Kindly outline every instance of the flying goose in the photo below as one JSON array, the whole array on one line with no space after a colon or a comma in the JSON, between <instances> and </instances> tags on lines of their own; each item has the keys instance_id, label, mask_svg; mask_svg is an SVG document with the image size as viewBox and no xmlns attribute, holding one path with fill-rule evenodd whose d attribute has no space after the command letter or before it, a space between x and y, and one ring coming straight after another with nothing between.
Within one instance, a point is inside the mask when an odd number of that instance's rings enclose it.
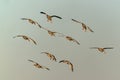
<instances>
[{"instance_id":1,"label":"flying goose","mask_svg":"<svg viewBox=\"0 0 120 80\"><path fill-rule=\"evenodd\" d=\"M73 72L73 65L70 61L66 60L63 60L59 61L59 63L63 63L68 64L72 72Z\"/></svg>"},{"instance_id":2,"label":"flying goose","mask_svg":"<svg viewBox=\"0 0 120 80\"><path fill-rule=\"evenodd\" d=\"M65 37L67 40L75 42L79 45L81 44L76 40L73 38L69 36L65 36Z\"/></svg>"},{"instance_id":3,"label":"flying goose","mask_svg":"<svg viewBox=\"0 0 120 80\"><path fill-rule=\"evenodd\" d=\"M54 36L55 37L56 35L60 35L59 36L63 34L58 32L57 32L49 30L49 29L42 27L41 28L43 29L48 32L48 33L50 36Z\"/></svg>"},{"instance_id":4,"label":"flying goose","mask_svg":"<svg viewBox=\"0 0 120 80\"><path fill-rule=\"evenodd\" d=\"M44 12L40 12L41 14L45 14L47 18L48 23L50 21L52 24L52 18L55 17L59 19L63 19L61 17L54 15L48 15L48 14Z\"/></svg>"},{"instance_id":5,"label":"flying goose","mask_svg":"<svg viewBox=\"0 0 120 80\"><path fill-rule=\"evenodd\" d=\"M29 37L25 35L19 35L15 36L12 38L21 37L25 40L29 41L30 43L30 39L35 45L37 45L36 41Z\"/></svg>"},{"instance_id":6,"label":"flying goose","mask_svg":"<svg viewBox=\"0 0 120 80\"><path fill-rule=\"evenodd\" d=\"M36 25L41 28L42 26L37 22L29 18L20 18L23 20L28 20L29 23Z\"/></svg>"},{"instance_id":7,"label":"flying goose","mask_svg":"<svg viewBox=\"0 0 120 80\"><path fill-rule=\"evenodd\" d=\"M50 59L51 60L57 61L56 57L52 54L48 52L40 52L46 54Z\"/></svg>"},{"instance_id":8,"label":"flying goose","mask_svg":"<svg viewBox=\"0 0 120 80\"><path fill-rule=\"evenodd\" d=\"M53 31L47 30L49 35L51 36L55 36L55 34L58 33Z\"/></svg>"},{"instance_id":9,"label":"flying goose","mask_svg":"<svg viewBox=\"0 0 120 80\"><path fill-rule=\"evenodd\" d=\"M82 30L86 32L87 30L87 28L90 32L94 32L92 29L82 22L78 21L74 19L71 20L77 23L80 23L82 26Z\"/></svg>"},{"instance_id":10,"label":"flying goose","mask_svg":"<svg viewBox=\"0 0 120 80\"><path fill-rule=\"evenodd\" d=\"M34 65L36 68L40 68L48 70L50 70L50 69L44 66L43 66L36 62L32 60L27 60L30 62L34 63Z\"/></svg>"},{"instance_id":11,"label":"flying goose","mask_svg":"<svg viewBox=\"0 0 120 80\"><path fill-rule=\"evenodd\" d=\"M104 48L100 47L92 47L89 49L98 49L98 51L105 53L106 53L105 50L106 49L113 49L113 47L102 47Z\"/></svg>"}]
</instances>

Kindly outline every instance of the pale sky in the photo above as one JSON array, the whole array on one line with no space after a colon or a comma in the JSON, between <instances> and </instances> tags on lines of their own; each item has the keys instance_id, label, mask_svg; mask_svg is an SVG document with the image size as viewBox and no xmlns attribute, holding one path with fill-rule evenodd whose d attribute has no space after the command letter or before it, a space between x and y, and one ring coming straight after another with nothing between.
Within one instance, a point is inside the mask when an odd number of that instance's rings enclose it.
<instances>
[{"instance_id":1,"label":"pale sky","mask_svg":"<svg viewBox=\"0 0 120 80\"><path fill-rule=\"evenodd\" d=\"M0 69L0 80L120 80L120 38L118 34L120 34L120 4L120 0L0 0L0 34L1 38L0 43L0 64L1 62ZM81 43L78 45L63 38L59 37L52 37L45 31L36 26L31 24L26 21L21 20L21 18L30 18L38 22L40 25L53 31L56 31L72 37ZM35 40L39 44L35 45L31 42L26 41L21 38L17 38L13 39L12 37L20 34L27 35ZM82 25L71 21L72 18L85 23L87 25L94 31L94 33L82 31ZM64 19L53 18L53 23L47 22L46 16L40 13L41 11L45 12L51 15L58 15ZM32 63L27 60L31 59L42 65L50 68L50 71L45 70L34 67ZM95 49L90 49L90 47L114 47L114 49L106 50L107 54L101 53ZM72 72L66 64L59 63L59 61L65 59L66 59L72 62L74 66L74 72ZM45 55L39 53L44 52L44 51L49 52L55 55L57 59L57 62L51 61L50 62L49 58Z\"/></svg>"}]
</instances>

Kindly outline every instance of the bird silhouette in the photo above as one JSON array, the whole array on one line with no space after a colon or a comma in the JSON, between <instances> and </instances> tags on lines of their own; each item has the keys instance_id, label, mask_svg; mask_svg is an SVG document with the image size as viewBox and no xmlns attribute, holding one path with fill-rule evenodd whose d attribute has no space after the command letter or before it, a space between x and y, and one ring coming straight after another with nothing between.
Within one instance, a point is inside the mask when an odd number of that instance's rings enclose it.
<instances>
[{"instance_id":1,"label":"bird silhouette","mask_svg":"<svg viewBox=\"0 0 120 80\"><path fill-rule=\"evenodd\" d=\"M44 66L43 66L36 62L32 60L27 60L30 62L34 63L34 65L36 68L40 68L48 70L50 70L50 69Z\"/></svg>"},{"instance_id":2,"label":"bird silhouette","mask_svg":"<svg viewBox=\"0 0 120 80\"><path fill-rule=\"evenodd\" d=\"M12 38L21 37L25 40L29 41L30 43L30 39L35 45L37 45L36 41L29 37L25 35L19 35L15 36Z\"/></svg>"},{"instance_id":3,"label":"bird silhouette","mask_svg":"<svg viewBox=\"0 0 120 80\"><path fill-rule=\"evenodd\" d=\"M104 48L100 47L92 47L89 49L96 49L101 52L103 53L107 53L105 51L105 49L113 49L113 47L102 47Z\"/></svg>"},{"instance_id":4,"label":"bird silhouette","mask_svg":"<svg viewBox=\"0 0 120 80\"><path fill-rule=\"evenodd\" d=\"M41 28L42 27L38 22L33 20L29 18L20 18L23 20L28 20L29 23L36 25Z\"/></svg>"},{"instance_id":5,"label":"bird silhouette","mask_svg":"<svg viewBox=\"0 0 120 80\"><path fill-rule=\"evenodd\" d=\"M56 57L52 54L48 52L40 52L46 54L50 59L51 60L57 61Z\"/></svg>"},{"instance_id":6,"label":"bird silhouette","mask_svg":"<svg viewBox=\"0 0 120 80\"><path fill-rule=\"evenodd\" d=\"M63 63L68 64L72 72L73 72L73 65L70 61L66 60L63 60L59 61L59 63Z\"/></svg>"},{"instance_id":7,"label":"bird silhouette","mask_svg":"<svg viewBox=\"0 0 120 80\"><path fill-rule=\"evenodd\" d=\"M90 32L94 32L92 29L82 22L78 21L74 19L71 20L77 23L80 23L82 26L82 30L86 32L88 29Z\"/></svg>"},{"instance_id":8,"label":"bird silhouette","mask_svg":"<svg viewBox=\"0 0 120 80\"><path fill-rule=\"evenodd\" d=\"M48 14L44 12L40 12L41 14L45 14L47 18L48 23L50 21L52 24L52 18L55 17L59 19L63 19L61 17L54 15L48 15Z\"/></svg>"}]
</instances>

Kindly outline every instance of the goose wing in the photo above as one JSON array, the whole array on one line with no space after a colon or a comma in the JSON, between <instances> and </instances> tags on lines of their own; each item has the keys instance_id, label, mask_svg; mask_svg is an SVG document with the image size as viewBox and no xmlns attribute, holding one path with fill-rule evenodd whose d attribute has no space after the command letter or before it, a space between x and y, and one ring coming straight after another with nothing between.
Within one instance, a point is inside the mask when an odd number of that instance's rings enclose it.
<instances>
[{"instance_id":1,"label":"goose wing","mask_svg":"<svg viewBox=\"0 0 120 80\"><path fill-rule=\"evenodd\" d=\"M89 27L87 27L90 32L95 32Z\"/></svg>"},{"instance_id":2,"label":"goose wing","mask_svg":"<svg viewBox=\"0 0 120 80\"><path fill-rule=\"evenodd\" d=\"M58 62L60 63L65 62L65 60L61 60L61 61Z\"/></svg>"},{"instance_id":3,"label":"goose wing","mask_svg":"<svg viewBox=\"0 0 120 80\"><path fill-rule=\"evenodd\" d=\"M36 45L37 45L36 41L34 39L30 38L29 39Z\"/></svg>"},{"instance_id":4,"label":"goose wing","mask_svg":"<svg viewBox=\"0 0 120 80\"><path fill-rule=\"evenodd\" d=\"M38 63L30 59L28 59L28 61L34 63Z\"/></svg>"},{"instance_id":5,"label":"goose wing","mask_svg":"<svg viewBox=\"0 0 120 80\"><path fill-rule=\"evenodd\" d=\"M48 67L42 66L42 68L47 69L45 70L50 70Z\"/></svg>"},{"instance_id":6,"label":"goose wing","mask_svg":"<svg viewBox=\"0 0 120 80\"><path fill-rule=\"evenodd\" d=\"M74 19L70 19L73 21L77 23L81 23L79 24L83 23Z\"/></svg>"},{"instance_id":7,"label":"goose wing","mask_svg":"<svg viewBox=\"0 0 120 80\"><path fill-rule=\"evenodd\" d=\"M30 20L27 18L20 18L23 20Z\"/></svg>"},{"instance_id":8,"label":"goose wing","mask_svg":"<svg viewBox=\"0 0 120 80\"><path fill-rule=\"evenodd\" d=\"M67 40L75 42L79 45L81 44L76 40L73 38L69 36L66 36L66 38Z\"/></svg>"},{"instance_id":9,"label":"goose wing","mask_svg":"<svg viewBox=\"0 0 120 80\"><path fill-rule=\"evenodd\" d=\"M42 14L47 14L44 12L39 12Z\"/></svg>"},{"instance_id":10,"label":"goose wing","mask_svg":"<svg viewBox=\"0 0 120 80\"><path fill-rule=\"evenodd\" d=\"M106 47L103 49L113 49L113 47Z\"/></svg>"},{"instance_id":11,"label":"goose wing","mask_svg":"<svg viewBox=\"0 0 120 80\"><path fill-rule=\"evenodd\" d=\"M52 15L51 17L55 17L61 19L63 18L61 17L56 15Z\"/></svg>"},{"instance_id":12,"label":"goose wing","mask_svg":"<svg viewBox=\"0 0 120 80\"><path fill-rule=\"evenodd\" d=\"M70 68L73 73L74 68L73 70L73 65L70 61L69 66Z\"/></svg>"},{"instance_id":13,"label":"goose wing","mask_svg":"<svg viewBox=\"0 0 120 80\"><path fill-rule=\"evenodd\" d=\"M28 37L24 35L18 35L13 37L13 38L20 37L24 37L22 36Z\"/></svg>"}]
</instances>

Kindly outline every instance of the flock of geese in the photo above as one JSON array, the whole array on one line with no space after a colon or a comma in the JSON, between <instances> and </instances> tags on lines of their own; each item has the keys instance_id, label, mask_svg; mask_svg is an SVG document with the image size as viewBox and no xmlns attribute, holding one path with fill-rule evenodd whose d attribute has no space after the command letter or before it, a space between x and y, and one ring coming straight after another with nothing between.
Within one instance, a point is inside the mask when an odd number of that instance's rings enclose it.
<instances>
[{"instance_id":1,"label":"flock of geese","mask_svg":"<svg viewBox=\"0 0 120 80\"><path fill-rule=\"evenodd\" d=\"M33 20L29 18L21 18L21 20L25 20L34 25L38 26L39 28L44 30L47 31L50 36L52 36L56 37L56 36L65 38L66 40L74 42L78 44L79 46L80 44L77 40L72 37L58 32L49 30L49 29L42 27L38 22ZM71 19L72 21L77 23L81 24L82 28L82 29L85 33L87 30L91 32L94 32L92 29L82 22L78 21L74 19ZM48 22L52 23L52 18L54 18L54 17L59 19L63 19L61 17L54 15L50 15L44 12L40 12L40 13L45 15L47 19L47 23ZM25 40L30 42L31 40L36 46L37 44L37 42L33 39L32 38L25 35L17 35L12 38L15 38L20 37L24 39ZM48 70L50 70L48 67L41 65L38 63L30 59L28 61L33 63L36 68L40 68ZM106 53L105 50L106 49L113 49L113 47L92 47L89 49L96 49L102 53ZM60 60L59 63L63 63L67 64L72 72L74 71L73 64L68 60ZM50 60L57 62L57 61L56 57L52 54L48 52L41 52L41 54L46 54Z\"/></svg>"}]
</instances>

